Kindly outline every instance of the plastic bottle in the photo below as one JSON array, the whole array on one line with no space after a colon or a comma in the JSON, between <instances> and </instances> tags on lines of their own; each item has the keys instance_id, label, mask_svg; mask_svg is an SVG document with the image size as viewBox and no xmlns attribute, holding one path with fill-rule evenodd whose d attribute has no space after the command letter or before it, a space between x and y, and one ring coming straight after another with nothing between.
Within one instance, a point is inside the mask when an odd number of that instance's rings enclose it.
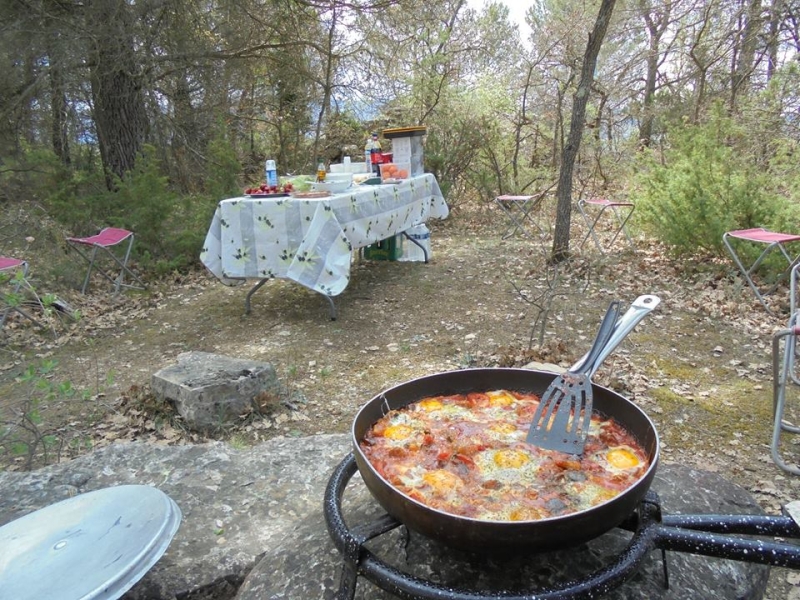
<instances>
[{"instance_id":1,"label":"plastic bottle","mask_svg":"<svg viewBox=\"0 0 800 600\"><path fill-rule=\"evenodd\" d=\"M278 181L276 165L275 160L267 160L265 166L265 182L268 187L271 191L277 191Z\"/></svg>"},{"instance_id":2,"label":"plastic bottle","mask_svg":"<svg viewBox=\"0 0 800 600\"><path fill-rule=\"evenodd\" d=\"M321 183L325 181L326 175L326 168L324 162L319 158L317 169L317 174L316 181Z\"/></svg>"},{"instance_id":3,"label":"plastic bottle","mask_svg":"<svg viewBox=\"0 0 800 600\"><path fill-rule=\"evenodd\" d=\"M371 160L370 160L374 174L380 177L381 150L381 145L378 138L378 134L373 132L372 135L370 153Z\"/></svg>"},{"instance_id":4,"label":"plastic bottle","mask_svg":"<svg viewBox=\"0 0 800 600\"><path fill-rule=\"evenodd\" d=\"M372 137L368 136L366 143L364 152L365 156L365 172L370 173L372 170L372 160L371 156L372 152Z\"/></svg>"}]
</instances>

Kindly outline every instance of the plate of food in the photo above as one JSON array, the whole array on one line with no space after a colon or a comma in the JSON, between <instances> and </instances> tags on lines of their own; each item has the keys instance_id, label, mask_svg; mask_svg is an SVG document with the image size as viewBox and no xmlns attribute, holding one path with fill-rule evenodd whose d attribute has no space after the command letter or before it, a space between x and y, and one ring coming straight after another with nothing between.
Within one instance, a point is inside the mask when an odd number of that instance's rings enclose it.
<instances>
[{"instance_id":1,"label":"plate of food","mask_svg":"<svg viewBox=\"0 0 800 600\"><path fill-rule=\"evenodd\" d=\"M278 185L274 185L270 186L265 183L251 187L249 187L244 190L244 194L249 197L264 198L273 198L288 197L295 189L294 184L290 181L286 181Z\"/></svg>"},{"instance_id":2,"label":"plate of food","mask_svg":"<svg viewBox=\"0 0 800 600\"><path fill-rule=\"evenodd\" d=\"M273 198L288 197L290 194L286 192L255 192L251 193L246 193L246 197L257 198Z\"/></svg>"}]
</instances>

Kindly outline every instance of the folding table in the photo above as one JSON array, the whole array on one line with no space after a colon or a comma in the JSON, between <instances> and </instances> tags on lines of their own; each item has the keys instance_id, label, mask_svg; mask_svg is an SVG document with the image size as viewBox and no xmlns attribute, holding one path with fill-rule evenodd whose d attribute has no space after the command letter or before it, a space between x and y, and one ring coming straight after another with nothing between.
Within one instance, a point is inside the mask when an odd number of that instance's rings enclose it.
<instances>
[{"instance_id":1,"label":"folding table","mask_svg":"<svg viewBox=\"0 0 800 600\"><path fill-rule=\"evenodd\" d=\"M770 294L777 288L776 284L764 291L760 290L753 280L752 275L769 255L776 249L784 258L788 262L787 273L800 258L800 254L792 256L787 249L787 245L800 241L800 235L789 234L770 231L763 228L752 228L748 229L730 231L723 234L723 242L732 258L759 301L768 313L772 314L763 297ZM746 267L736 250L737 247L743 247L743 243L764 244L765 248L751 266ZM737 239L736 246L732 241Z\"/></svg>"},{"instance_id":2,"label":"folding table","mask_svg":"<svg viewBox=\"0 0 800 600\"><path fill-rule=\"evenodd\" d=\"M119 293L121 286L138 289L145 289L146 285L127 265L134 240L133 232L118 228L105 228L96 235L84 238L74 237L68 237L67 242L89 265L82 289L82 294L86 292L93 269L109 281L115 285L115 293ZM115 276L97 264L97 251L101 251L113 260L114 265L119 268L119 273ZM114 253L113 248L126 240L128 242L121 257ZM140 285L137 285L123 283L126 273ZM90 254L88 248L92 249ZM82 250L82 246L86 251Z\"/></svg>"},{"instance_id":3,"label":"folding table","mask_svg":"<svg viewBox=\"0 0 800 600\"><path fill-rule=\"evenodd\" d=\"M502 195L495 198L495 202L508 217L510 221L509 226L503 234L501 239L507 239L513 236L518 232L522 232L531 237L531 231L525 227L526 223L530 226L535 227L538 231L540 236L544 236L548 233L545 229L535 218L534 212L540 208L547 192L543 192L536 195Z\"/></svg>"},{"instance_id":4,"label":"folding table","mask_svg":"<svg viewBox=\"0 0 800 600\"><path fill-rule=\"evenodd\" d=\"M626 226L635 209L635 205L627 201L616 201L606 198L595 197L587 199L580 199L577 204L588 230L580 245L582 247L591 235L599 251L603 253L612 246L622 232L631 248L635 250L633 242L627 230ZM611 240L603 247L596 232L597 226L601 218L606 211L611 211L616 219ZM592 221L589 211L598 211Z\"/></svg>"},{"instance_id":5,"label":"folding table","mask_svg":"<svg viewBox=\"0 0 800 600\"><path fill-rule=\"evenodd\" d=\"M249 280L258 280L245 297L245 312L249 314L251 297L271 278L288 279L323 295L329 303L331 320L337 319L333 298L342 293L349 283L353 251L392 237L432 218L445 219L449 212L444 196L434 176L430 172L392 184L354 186L344 192L316 198L297 196L268 198L238 197L220 201L210 225L200 257L210 272L226 285L240 285Z\"/></svg>"},{"instance_id":6,"label":"folding table","mask_svg":"<svg viewBox=\"0 0 800 600\"><path fill-rule=\"evenodd\" d=\"M12 276L10 283L12 289L10 294L15 297L19 292L28 274L28 263L23 260L10 257L0 256L0 273L5 274L9 274L15 271L22 271L20 276ZM2 316L0 319L0 327L3 327L8 316L12 310L17 312L38 325L40 324L36 319L21 309L19 305L16 301L8 302L0 294L0 310L2 310Z\"/></svg>"}]
</instances>

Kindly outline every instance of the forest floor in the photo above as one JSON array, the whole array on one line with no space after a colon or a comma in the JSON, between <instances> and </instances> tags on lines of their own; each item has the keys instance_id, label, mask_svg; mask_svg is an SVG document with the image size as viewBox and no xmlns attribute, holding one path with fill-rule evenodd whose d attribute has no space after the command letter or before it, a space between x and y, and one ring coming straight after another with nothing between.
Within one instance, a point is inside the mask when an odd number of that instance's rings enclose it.
<instances>
[{"instance_id":1,"label":"forest floor","mask_svg":"<svg viewBox=\"0 0 800 600\"><path fill-rule=\"evenodd\" d=\"M610 300L621 299L624 308L640 294L657 294L663 301L606 361L593 380L628 397L652 417L660 436L662 460L716 472L747 489L767 513L777 514L783 504L800 496L800 479L780 471L770 459L772 388L771 336L787 323L788 290L779 290L770 301L776 316L768 314L726 264L682 264L649 239L635 238L635 253L621 244L604 256L590 243L576 250L574 260L556 270L545 265L546 243L525 237L502 238L506 217L489 206L453 210L448 220L432 223L432 259L430 263L355 261L349 287L335 299L339 319L329 320L327 302L320 296L287 281L273 281L254 294L251 314L243 314L247 287L226 287L205 272L168 278L145 292L129 291L114 297L99 280L85 297L73 291L56 290L59 296L83 314L76 324L50 318L51 331L39 331L14 316L0 333L0 418L7 428L0 440L0 468L19 469L72 457L118 440L143 440L159 444L202 443L207 437L186 430L172 411L149 395L150 376L186 351L203 351L273 363L281 379L303 399L291 406L279 404L242 417L238 424L223 424L210 436L240 447L278 436L299 436L348 431L358 408L383 389L426 374L473 366L522 366L533 360L569 366L587 350ZM800 573L773 568L768 599L800 599ZM8 426L28 425L16 442L36 440L49 444L47 457L10 443ZM787 439L786 451L797 462L800 448ZM580 223L574 223L574 241L582 238ZM33 278L36 273L36 257L31 257Z\"/></svg>"}]
</instances>

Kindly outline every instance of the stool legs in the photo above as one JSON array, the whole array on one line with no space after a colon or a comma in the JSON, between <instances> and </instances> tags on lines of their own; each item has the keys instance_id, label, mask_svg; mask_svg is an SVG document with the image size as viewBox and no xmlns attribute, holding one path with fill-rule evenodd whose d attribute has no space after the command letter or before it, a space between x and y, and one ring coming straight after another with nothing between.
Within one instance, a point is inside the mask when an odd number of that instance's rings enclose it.
<instances>
[{"instance_id":1,"label":"stool legs","mask_svg":"<svg viewBox=\"0 0 800 600\"><path fill-rule=\"evenodd\" d=\"M579 210L588 229L586 234L580 244L581 249L590 237L591 237L599 251L605 255L605 250L596 232L596 226L607 209L610 209L616 220L617 228L612 238L606 245L607 248L611 248L622 232L630 247L635 250L635 247L626 226L632 215L634 210L634 204L626 202L612 202L600 203L587 200L580 200L577 205ZM594 205L600 209L597 213L593 221L585 209L586 204ZM626 213L624 217L619 212L620 208L626 209Z\"/></svg>"},{"instance_id":2,"label":"stool legs","mask_svg":"<svg viewBox=\"0 0 800 600\"><path fill-rule=\"evenodd\" d=\"M795 354L795 347L800 330L800 326L797 325L797 316L795 313L790 322L790 328L777 332L773 337L773 427L770 447L773 461L783 470L790 473L800 475L800 468L788 464L780 455L780 436L782 432L795 433L800 433L800 427L784 422L783 417L785 409L787 385L796 381L793 374ZM783 360L780 359L780 345L782 340L785 340L784 347Z\"/></svg>"}]
</instances>

